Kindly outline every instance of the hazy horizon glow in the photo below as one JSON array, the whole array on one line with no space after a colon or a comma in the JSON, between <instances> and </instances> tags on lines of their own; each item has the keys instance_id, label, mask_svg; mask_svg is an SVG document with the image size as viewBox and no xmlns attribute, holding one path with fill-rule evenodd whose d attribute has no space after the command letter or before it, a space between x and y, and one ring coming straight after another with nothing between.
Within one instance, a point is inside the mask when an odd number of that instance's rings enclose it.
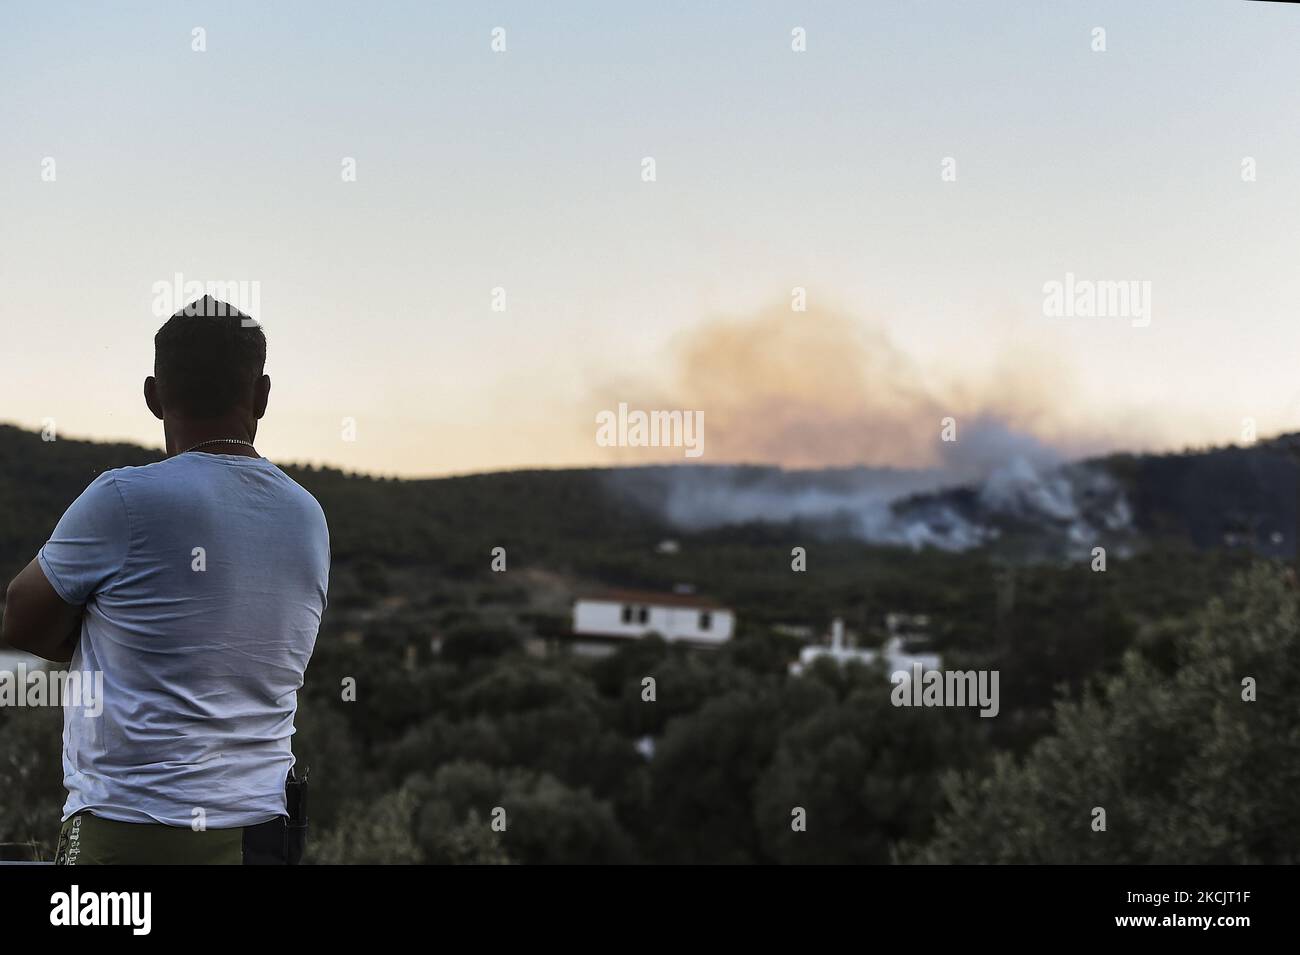
<instances>
[{"instance_id":1,"label":"hazy horizon glow","mask_svg":"<svg viewBox=\"0 0 1300 955\"><path fill-rule=\"evenodd\" d=\"M61 435L161 446L161 429L139 395L152 361L154 283L173 279L258 282L273 389L258 448L270 458L409 477L514 468L684 462L680 451L598 446L595 414L614 407L703 410L707 451L689 463L936 466L939 417L997 425L1070 456L1117 448L1158 450L1240 441L1246 417L1262 435L1299 430L1300 128L1293 89L1300 7L1185 0L1043 4L900 2L628 7L572 2L559 15L522 2L455 8L413 3L85 7L54 3L0 12L0 317L0 418L33 430L53 418ZM1043 285L1066 277L1151 282L1152 322L1043 316ZM807 288L808 312L788 310L793 287ZM807 52L790 51L792 28L807 29ZM491 52L492 28L506 28L507 52ZM1090 49L1092 28L1106 28L1107 52ZM356 158L356 182L341 181L343 157ZM956 159L957 181L940 180L943 158ZM645 156L655 157L657 182L640 179ZM193 28L206 29L206 53L191 50ZM1243 158L1257 161L1258 181L1242 181ZM507 311L492 311L493 288L506 289ZM46 157L56 160L56 181L41 181ZM356 441L344 440L343 419L356 419Z\"/></svg>"}]
</instances>

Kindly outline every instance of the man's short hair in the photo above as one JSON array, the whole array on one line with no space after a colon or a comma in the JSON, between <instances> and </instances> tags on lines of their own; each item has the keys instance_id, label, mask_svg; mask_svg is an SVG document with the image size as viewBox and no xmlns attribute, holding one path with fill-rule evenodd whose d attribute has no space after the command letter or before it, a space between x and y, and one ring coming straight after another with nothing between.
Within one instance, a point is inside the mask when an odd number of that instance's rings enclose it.
<instances>
[{"instance_id":1,"label":"man's short hair","mask_svg":"<svg viewBox=\"0 0 1300 955\"><path fill-rule=\"evenodd\" d=\"M259 324L236 308L205 295L179 311L168 320L156 334L154 375L158 383L159 399L165 409L190 418L214 418L249 405L253 400L256 383L265 370L266 338Z\"/></svg>"}]
</instances>

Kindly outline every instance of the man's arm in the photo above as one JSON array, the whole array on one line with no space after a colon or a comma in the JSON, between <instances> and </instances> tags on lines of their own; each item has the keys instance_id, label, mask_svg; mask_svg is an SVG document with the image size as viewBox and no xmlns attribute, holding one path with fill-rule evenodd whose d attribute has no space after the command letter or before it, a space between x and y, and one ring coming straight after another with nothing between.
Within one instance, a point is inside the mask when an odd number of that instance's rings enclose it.
<instances>
[{"instance_id":1,"label":"man's arm","mask_svg":"<svg viewBox=\"0 0 1300 955\"><path fill-rule=\"evenodd\" d=\"M62 599L47 579L38 561L34 559L8 584L3 619L0 623L0 641L14 648L32 653L49 661L65 663L71 660L79 636L83 607L69 604Z\"/></svg>"},{"instance_id":2,"label":"man's arm","mask_svg":"<svg viewBox=\"0 0 1300 955\"><path fill-rule=\"evenodd\" d=\"M85 605L110 586L123 567L128 553L129 518L112 470L97 477L65 512L35 559L9 583L4 619L0 627L0 641L56 662L70 662L80 635L80 625Z\"/></svg>"}]
</instances>

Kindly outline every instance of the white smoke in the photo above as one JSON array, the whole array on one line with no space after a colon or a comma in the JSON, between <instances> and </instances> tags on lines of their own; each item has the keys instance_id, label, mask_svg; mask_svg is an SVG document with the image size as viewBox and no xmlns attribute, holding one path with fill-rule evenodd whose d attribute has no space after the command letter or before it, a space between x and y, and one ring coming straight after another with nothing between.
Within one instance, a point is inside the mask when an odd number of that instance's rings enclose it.
<instances>
[{"instance_id":1,"label":"white smoke","mask_svg":"<svg viewBox=\"0 0 1300 955\"><path fill-rule=\"evenodd\" d=\"M1130 529L1132 512L1118 483L1098 464L1065 462L1059 453L1031 436L1020 434L989 416L967 427L957 441L942 446L943 467L924 469L859 468L826 470L788 470L737 466L652 468L610 473L616 489L649 507L675 527L689 531L743 524L805 522L827 533L849 534L874 544L961 551L997 540L1008 528L1052 538L1074 552L1097 541L1100 533Z\"/></svg>"}]
</instances>

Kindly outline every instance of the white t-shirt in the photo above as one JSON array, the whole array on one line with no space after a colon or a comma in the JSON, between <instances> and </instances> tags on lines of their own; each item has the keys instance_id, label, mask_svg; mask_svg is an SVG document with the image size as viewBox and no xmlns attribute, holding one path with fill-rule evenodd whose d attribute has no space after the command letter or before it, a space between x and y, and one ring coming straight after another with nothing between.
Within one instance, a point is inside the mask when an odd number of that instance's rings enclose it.
<instances>
[{"instance_id":1,"label":"white t-shirt","mask_svg":"<svg viewBox=\"0 0 1300 955\"><path fill-rule=\"evenodd\" d=\"M68 797L62 818L86 809L106 819L190 827L197 818L213 829L253 825L286 813L284 783L294 759L290 745L299 690L326 604L330 560L328 530L321 507L308 492L264 458L189 452L143 467L128 467L102 473L67 510L37 558L47 578L65 602L85 605L80 641L68 669L81 672L83 697L65 700L63 766ZM84 692L102 672L102 701L88 706Z\"/></svg>"}]
</instances>

